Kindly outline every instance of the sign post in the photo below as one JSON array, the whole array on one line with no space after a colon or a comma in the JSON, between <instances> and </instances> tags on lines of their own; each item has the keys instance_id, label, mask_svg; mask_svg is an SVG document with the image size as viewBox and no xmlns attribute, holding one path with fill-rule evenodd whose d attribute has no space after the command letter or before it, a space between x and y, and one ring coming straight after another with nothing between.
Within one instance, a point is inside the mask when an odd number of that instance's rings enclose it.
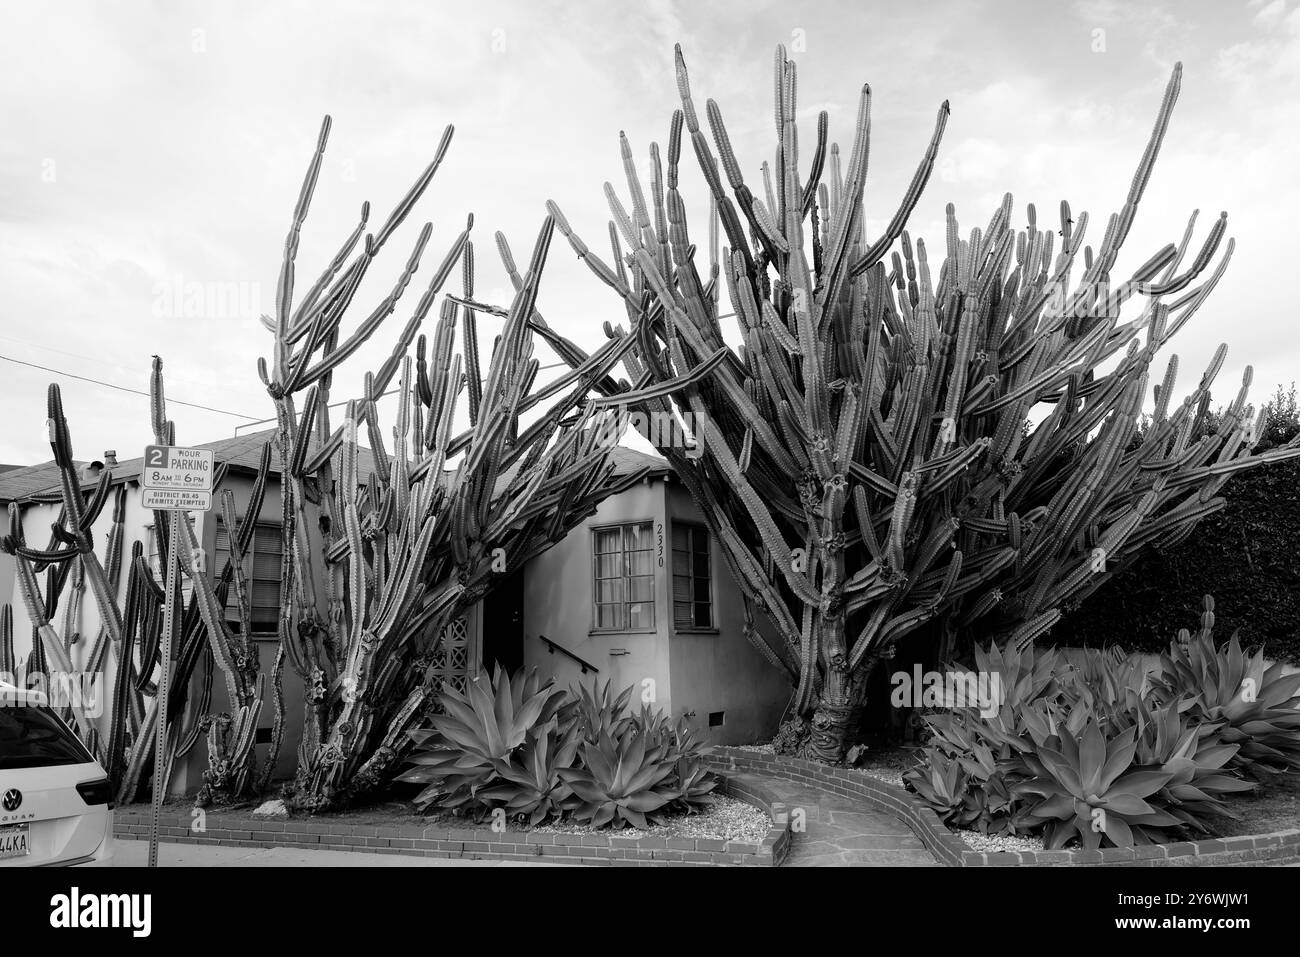
<instances>
[{"instance_id":1,"label":"sign post","mask_svg":"<svg viewBox=\"0 0 1300 957\"><path fill-rule=\"evenodd\" d=\"M172 642L177 616L175 608L179 559L182 512L210 510L214 468L212 450L150 445L145 448L142 473L143 505L147 508L169 511L169 520L164 612L160 645L160 673L157 685L155 739L155 760L148 862L149 867L157 867L161 809L167 784L167 716L172 658Z\"/></svg>"}]
</instances>

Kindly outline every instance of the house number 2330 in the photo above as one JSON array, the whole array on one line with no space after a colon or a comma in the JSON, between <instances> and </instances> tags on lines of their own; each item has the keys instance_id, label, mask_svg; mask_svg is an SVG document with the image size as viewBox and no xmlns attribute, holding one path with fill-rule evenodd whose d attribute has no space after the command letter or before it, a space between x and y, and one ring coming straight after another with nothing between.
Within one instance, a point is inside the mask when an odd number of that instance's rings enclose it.
<instances>
[{"instance_id":1,"label":"house number 2330","mask_svg":"<svg viewBox=\"0 0 1300 957\"><path fill-rule=\"evenodd\" d=\"M662 523L656 523L657 545L657 555L658 565L661 569L665 563L664 556L664 546L663 527Z\"/></svg>"}]
</instances>

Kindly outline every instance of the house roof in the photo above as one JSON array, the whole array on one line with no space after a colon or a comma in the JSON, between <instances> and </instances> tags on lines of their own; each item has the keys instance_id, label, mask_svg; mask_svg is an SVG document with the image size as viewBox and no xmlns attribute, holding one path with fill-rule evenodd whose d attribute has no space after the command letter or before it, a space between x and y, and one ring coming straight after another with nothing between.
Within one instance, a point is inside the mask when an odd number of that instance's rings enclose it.
<instances>
[{"instance_id":1,"label":"house roof","mask_svg":"<svg viewBox=\"0 0 1300 957\"><path fill-rule=\"evenodd\" d=\"M23 500L49 493L57 492L59 487L59 471L55 462L51 460L41 464L0 472L0 503ZM201 444L193 447L213 450L215 462L256 470L260 462L261 448L264 442L275 439L276 429L262 431ZM124 460L111 467L114 483L138 479L142 470L143 457ZM82 486L93 485L99 479L85 477L84 470L90 462L76 460L78 471L83 473ZM273 456L273 468L278 464Z\"/></svg>"},{"instance_id":2,"label":"house roof","mask_svg":"<svg viewBox=\"0 0 1300 957\"><path fill-rule=\"evenodd\" d=\"M0 505L59 492L59 470L52 460L41 464L0 472ZM269 429L201 444L193 447L212 450L217 464L254 471L259 467L262 445L267 441L276 442L277 428ZM669 472L668 463L662 458L618 445L611 453L616 475L629 474L646 466L656 473ZM114 483L138 479L142 470L142 457L122 461L111 469ZM362 448L359 469L360 475L368 475L374 468L370 450ZM272 454L272 474L279 474L278 455ZM83 486L93 486L98 480L97 476L93 479L83 478ZM88 463L77 460L78 471L82 471Z\"/></svg>"},{"instance_id":3,"label":"house roof","mask_svg":"<svg viewBox=\"0 0 1300 957\"><path fill-rule=\"evenodd\" d=\"M29 496L57 486L59 478L59 471L54 461L50 460L44 463L12 469L0 474L0 503L23 499ZM76 464L79 470L87 464L77 460Z\"/></svg>"},{"instance_id":4,"label":"house roof","mask_svg":"<svg viewBox=\"0 0 1300 957\"><path fill-rule=\"evenodd\" d=\"M650 468L653 474L662 474L670 472L671 468L667 460L659 456L646 453L623 446L617 446L611 453L610 457L615 465L615 475L621 475L628 474L642 467Z\"/></svg>"}]
</instances>

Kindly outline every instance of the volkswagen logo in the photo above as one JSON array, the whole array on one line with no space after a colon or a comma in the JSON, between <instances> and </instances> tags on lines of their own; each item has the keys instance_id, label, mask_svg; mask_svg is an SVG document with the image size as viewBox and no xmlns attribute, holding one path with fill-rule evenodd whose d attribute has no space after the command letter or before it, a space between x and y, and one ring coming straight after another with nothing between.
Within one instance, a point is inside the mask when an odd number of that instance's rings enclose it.
<instances>
[{"instance_id":1,"label":"volkswagen logo","mask_svg":"<svg viewBox=\"0 0 1300 957\"><path fill-rule=\"evenodd\" d=\"M18 809L22 803L22 794L17 788L12 788L4 792L3 797L0 802L4 810L12 812Z\"/></svg>"}]
</instances>

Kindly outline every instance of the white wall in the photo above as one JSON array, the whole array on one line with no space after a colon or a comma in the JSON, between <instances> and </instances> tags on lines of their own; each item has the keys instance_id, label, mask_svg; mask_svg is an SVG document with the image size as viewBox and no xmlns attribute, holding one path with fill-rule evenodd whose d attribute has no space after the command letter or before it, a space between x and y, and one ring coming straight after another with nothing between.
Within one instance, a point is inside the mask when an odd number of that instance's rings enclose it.
<instances>
[{"instance_id":1,"label":"white wall","mask_svg":"<svg viewBox=\"0 0 1300 957\"><path fill-rule=\"evenodd\" d=\"M702 516L684 489L674 481L656 478L606 500L594 515L525 567L524 601L525 663L567 686L583 680L578 664L558 653L550 653L537 636L543 635L599 668L598 680L612 680L615 690L636 685L632 706L637 707L646 681L653 681L654 705L675 720L684 715L703 741L712 744L753 743L773 735L791 692L785 677L759 654L743 636L744 614L741 593L723 559L717 541L711 541L714 629L678 633L672 623L671 520L702 522ZM647 520L652 521L656 547L655 628L647 633L606 634L593 630L593 583L592 528L603 525ZM710 712L723 712L723 725L709 728Z\"/></svg>"},{"instance_id":2,"label":"white wall","mask_svg":"<svg viewBox=\"0 0 1300 957\"><path fill-rule=\"evenodd\" d=\"M662 481L650 480L605 500L595 513L554 546L530 562L524 569L524 666L538 668L541 673L554 676L560 685L588 684L595 676L601 683L612 680L614 691L636 684L638 701L646 680L653 681L654 706L672 714L667 620L671 615L663 582L663 569L657 568L654 629L640 633L602 633L594 631L592 528L603 525L650 520L657 540L662 532L664 552L668 551ZM598 675L582 676L580 666L559 652L552 654L538 636L543 635L599 669Z\"/></svg>"}]
</instances>

